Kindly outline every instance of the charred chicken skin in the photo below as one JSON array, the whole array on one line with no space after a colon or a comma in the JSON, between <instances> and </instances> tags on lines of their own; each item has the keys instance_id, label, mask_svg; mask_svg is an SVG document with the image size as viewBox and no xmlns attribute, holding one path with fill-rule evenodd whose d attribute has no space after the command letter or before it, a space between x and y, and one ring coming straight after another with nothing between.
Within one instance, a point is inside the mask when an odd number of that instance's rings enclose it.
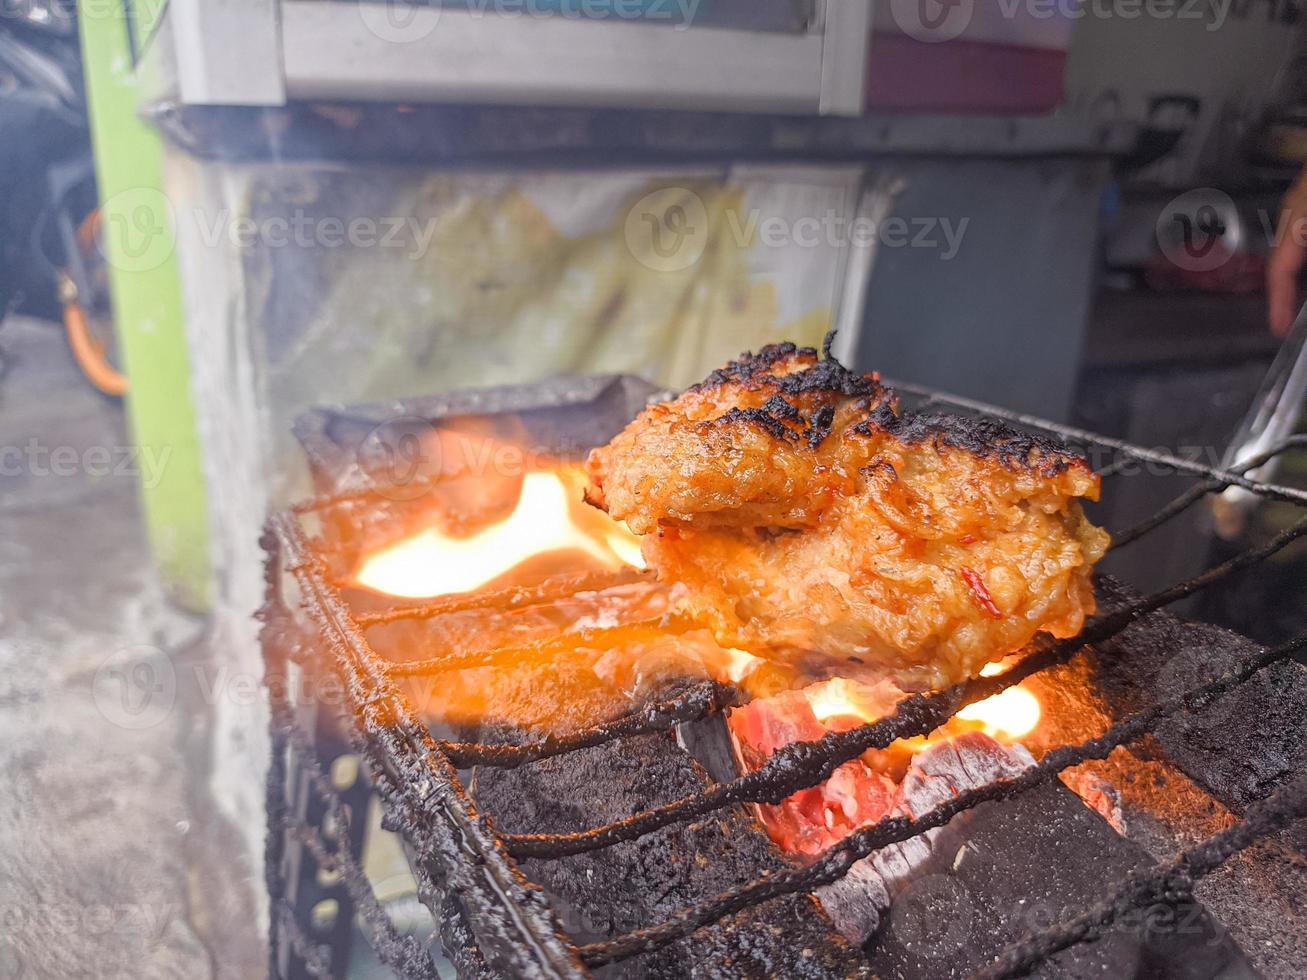
<instances>
[{"instance_id":1,"label":"charred chicken skin","mask_svg":"<svg viewBox=\"0 0 1307 980\"><path fill-rule=\"evenodd\" d=\"M1084 460L1057 443L987 419L901 412L896 395L874 376L851 373L825 352L780 343L742 356L672 401L652 405L588 461L588 499L641 534L644 557L662 580L680 584L686 611L710 627L720 643L785 663L812 677L866 673L892 677L906 689L938 688L974 675L983 665L1023 647L1041 630L1059 637L1074 635L1095 606L1090 571L1107 547L1108 535L1085 519L1078 498L1097 499L1098 479Z\"/></svg>"}]
</instances>

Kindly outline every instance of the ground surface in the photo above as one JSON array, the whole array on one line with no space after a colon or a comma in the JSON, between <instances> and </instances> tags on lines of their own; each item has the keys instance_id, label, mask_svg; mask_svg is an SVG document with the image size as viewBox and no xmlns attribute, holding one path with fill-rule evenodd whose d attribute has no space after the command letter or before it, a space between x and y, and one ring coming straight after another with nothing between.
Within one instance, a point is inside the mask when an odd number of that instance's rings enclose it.
<instances>
[{"instance_id":1,"label":"ground surface","mask_svg":"<svg viewBox=\"0 0 1307 980\"><path fill-rule=\"evenodd\" d=\"M207 666L203 622L170 608L154 578L137 508L136 469L166 462L132 457L120 406L94 392L71 364L61 332L51 325L14 317L0 328L0 710L0 978L254 978L264 971L250 868L235 866L232 837L204 795L207 719L218 689Z\"/></svg>"}]
</instances>

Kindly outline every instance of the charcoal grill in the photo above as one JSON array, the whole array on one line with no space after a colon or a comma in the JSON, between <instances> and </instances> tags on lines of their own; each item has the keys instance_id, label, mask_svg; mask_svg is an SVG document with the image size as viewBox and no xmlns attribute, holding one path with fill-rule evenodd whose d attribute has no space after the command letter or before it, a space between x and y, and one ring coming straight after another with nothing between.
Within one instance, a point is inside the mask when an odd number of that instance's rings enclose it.
<instances>
[{"instance_id":1,"label":"charcoal grill","mask_svg":"<svg viewBox=\"0 0 1307 980\"><path fill-rule=\"evenodd\" d=\"M504 833L476 806L460 772L479 767L510 771L700 725L738 700L738 691L711 683L697 684L610 722L547 738L492 745L437 738L397 684L397 678L479 663L455 650L398 667L374 650L364 632L379 624L433 617L458 609L464 598L359 610L339 588L342 550L372 521L413 521L410 493L391 493L359 449L372 432L399 419L433 422L510 414L536 441L567 456L608 440L655 392L635 379L608 376L311 413L297 424L318 495L271 519L262 541L268 556L263 641L272 711L266 868L271 907L271 975L341 977L350 958L350 924L355 916L378 958L400 977L437 977L430 942L399 932L374 893L362 863L362 819L371 793L380 798L387 827L401 835L422 902L434 917L442 947L460 976L578 977L676 943L735 914L809 892L846 874L858 859L970 813L999 814L1056 786L1058 773L1110 756L1120 746L1148 743L1170 773L1183 772L1205 806L1226 805L1238 818L1165 860L1147 861L1112 880L1090 881L1087 899L1067 914L1007 933L1008 939L968 973L989 978L1022 975L1145 908L1192 904L1194 885L1230 859L1307 815L1307 673L1292 658L1307 646L1307 635L1269 650L1222 630L1176 621L1162 609L1263 561L1307 534L1307 515L1272 539L1187 581L1145 597L1105 581L1100 588L1100 611L1073 640L1037 642L1013 668L943 691L911 696L880 722L782 749L757 771L706 783L685 796L570 833ZM1076 671L1091 673L1089 685L1114 691L1104 725L1091 738L1076 729L1021 775L958 794L926 814L887 819L852 835L809 866L770 865L649 923L594 941L574 942L545 893L522 870L647 839L740 810L738 804L778 801L825 779L842 763L893 740L932 732L963 707L1029 680L1054 702ZM1302 507L1307 492L1246 475L1302 441L1294 436L1224 471L1070 427L909 385L895 386L912 405L984 414L1061 438L1086 453L1106 479L1141 464L1193 476L1194 487L1146 522L1114 533L1114 547L1127 547L1209 495L1231 487ZM296 700L289 686L294 665L313 665L339 682L338 712ZM1196 675L1160 669L1186 642L1212 651ZM1307 941L1299 934L1270 955L1278 970L1307 954ZM337 758L357 756L366 777L347 785L332 776ZM324 900L335 904L334 925L324 926L314 912ZM1300 852L1293 888L1300 917L1304 893ZM406 474L408 491L440 474ZM1212 967L1165 975L1216 976ZM1240 968L1223 976L1256 975L1242 958ZM1214 712L1222 719L1216 725L1196 723ZM1242 698L1233 716L1219 707Z\"/></svg>"}]
</instances>

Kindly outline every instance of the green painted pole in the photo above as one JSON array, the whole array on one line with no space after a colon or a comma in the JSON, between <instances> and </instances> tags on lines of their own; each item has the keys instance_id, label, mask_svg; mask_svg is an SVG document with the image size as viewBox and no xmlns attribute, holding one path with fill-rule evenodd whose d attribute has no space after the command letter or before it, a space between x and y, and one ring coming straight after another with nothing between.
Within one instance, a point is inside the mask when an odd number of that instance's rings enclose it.
<instances>
[{"instance_id":1,"label":"green painted pole","mask_svg":"<svg viewBox=\"0 0 1307 980\"><path fill-rule=\"evenodd\" d=\"M140 493L150 544L164 585L177 601L192 609L208 609L212 586L205 487L190 386L190 373L179 272L174 251L173 212L162 188L163 145L160 135L138 118L140 80L132 61L126 20L119 6L99 0L80 0L79 14L90 123L101 206L102 247L108 264L110 291L120 360L130 384L126 404L130 433L142 459Z\"/></svg>"}]
</instances>

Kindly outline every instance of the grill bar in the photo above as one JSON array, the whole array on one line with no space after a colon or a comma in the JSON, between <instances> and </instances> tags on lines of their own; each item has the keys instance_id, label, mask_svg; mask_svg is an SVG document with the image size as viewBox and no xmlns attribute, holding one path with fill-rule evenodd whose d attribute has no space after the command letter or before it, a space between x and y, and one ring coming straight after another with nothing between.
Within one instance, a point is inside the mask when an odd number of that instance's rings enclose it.
<instances>
[{"instance_id":1,"label":"grill bar","mask_svg":"<svg viewBox=\"0 0 1307 980\"><path fill-rule=\"evenodd\" d=\"M600 572L550 581L534 587L511 589L492 592L455 595L430 603L356 615L355 622L363 628L406 620L426 619L454 613L488 608L517 609L617 586L648 577L644 574L633 569L628 572Z\"/></svg>"},{"instance_id":2,"label":"grill bar","mask_svg":"<svg viewBox=\"0 0 1307 980\"><path fill-rule=\"evenodd\" d=\"M1307 491L1278 484L1254 480L1237 472L1190 461L1172 454L1150 449L1075 427L1064 425L959 396L936 393L920 386L898 382L886 382L893 388L916 395L929 394L937 404L948 405L1000 419L1019 426L1039 429L1059 436L1065 440L1111 449L1135 460L1164 466L1180 472L1218 482L1224 486L1238 486L1259 496L1307 506Z\"/></svg>"},{"instance_id":3,"label":"grill bar","mask_svg":"<svg viewBox=\"0 0 1307 980\"><path fill-rule=\"evenodd\" d=\"M1079 916L1060 923L1007 947L990 966L973 975L972 980L999 980L1022 975L1051 955L1092 937L1127 911L1157 902L1171 902L1189 895L1196 881L1219 868L1229 858L1294 821L1307 816L1307 776L1281 788L1265 800L1253 805L1244 819L1231 828L1184 852L1165 864L1129 875L1105 900Z\"/></svg>"},{"instance_id":4,"label":"grill bar","mask_svg":"<svg viewBox=\"0 0 1307 980\"><path fill-rule=\"evenodd\" d=\"M453 909L484 957L484 972L549 977L585 977L587 967L612 962L676 941L732 912L777 896L806 891L843 876L856 860L888 844L915 836L982 802L1007 799L1082 761L1099 758L1153 730L1159 721L1179 710L1205 705L1257 673L1307 647L1307 637L1251 658L1235 670L1120 721L1096 740L1053 750L1020 777L957 796L917 819L893 818L854 833L810 867L766 874L699 905L688 906L658 925L578 949L565 938L543 895L525 880L512 859L583 853L741 802L777 802L826 778L841 764L869 749L936 729L964 705L983 700L1046 668L1065 662L1089 645L1111 637L1138 619L1264 559L1307 534L1307 518L1264 544L1153 596L1121 604L1092 619L1078 638L1034 644L1032 652L1005 674L902 700L892 716L858 729L785 748L754 772L694 796L575 835L497 835L472 806L457 777L455 766L487 765L508 768L638 734L663 731L741 702L738 691L706 683L610 723L517 746L438 742L418 719L393 679L460 665L458 655L398 666L376 655L361 629L406 619L424 619L483 605L528 606L614 582L580 580L490 597L461 597L353 616L326 572L327 562L306 539L295 515L376 499L374 486L316 497L271 522L283 570L293 574L308 611L349 691L345 723L356 751L367 763L391 828L400 831L415 850L414 868L423 900L438 916ZM1007 976L1083 939L1139 899L1184 893L1190 881L1307 810L1307 780L1250 810L1245 821L1151 872L1133 875L1098 907L1008 948L983 976ZM1118 472L1135 459L1205 479L1147 520L1117 537L1117 547L1137 540L1216 490L1236 485L1268 499L1307 505L1307 491L1254 480L1244 474L1288 448L1307 444L1307 437L1294 437L1232 470L1223 470L1056 423L899 383L898 389L934 402L984 414L1121 454L1099 473ZM269 887L277 922L286 918L286 937L313 976L326 975L325 952L305 937L270 870ZM317 852L322 838L296 829L274 791L287 777L277 751L269 775L269 821ZM305 736L274 719L274 748L287 749ZM423 976L421 965L398 967L407 976ZM271 834L269 860L281 852ZM269 678L285 670L269 660ZM325 861L338 860L333 850L317 854Z\"/></svg>"},{"instance_id":5,"label":"grill bar","mask_svg":"<svg viewBox=\"0 0 1307 980\"><path fill-rule=\"evenodd\" d=\"M603 744L611 740L671 730L681 723L695 721L721 710L745 703L739 691L708 680L674 697L649 704L636 713L565 736L546 738L520 745L485 745L477 743L440 742L440 747L457 767L488 766L500 768L514 768L532 762Z\"/></svg>"},{"instance_id":6,"label":"grill bar","mask_svg":"<svg viewBox=\"0 0 1307 980\"><path fill-rule=\"evenodd\" d=\"M654 639L687 631L694 627L689 621L672 617L660 617L643 621L611 627L591 627L528 644L472 653L456 654L425 660L389 664L385 670L391 677L417 677L443 671L545 660L580 644L593 649L609 649L634 641Z\"/></svg>"},{"instance_id":7,"label":"grill bar","mask_svg":"<svg viewBox=\"0 0 1307 980\"><path fill-rule=\"evenodd\" d=\"M364 870L347 845L347 829L352 816L335 793L308 736L289 718L283 718L289 741L318 794L335 820L334 845L329 846L316 828L295 823L287 815L282 821L285 830L308 848L319 867L339 874L357 909L373 949L383 962L414 980L439 980L439 974L427 950L413 937L400 935L378 901Z\"/></svg>"},{"instance_id":8,"label":"grill bar","mask_svg":"<svg viewBox=\"0 0 1307 980\"><path fill-rule=\"evenodd\" d=\"M953 817L980 804L1009 798L1050 780L1066 768L1088 761L1106 758L1112 751L1150 732L1158 721L1182 710L1201 707L1245 682L1258 672L1287 659L1307 647L1307 633L1289 643L1267 651L1218 678L1136 713L1110 727L1104 734L1079 745L1053 749L1037 764L1016 777L955 795L919 818L893 817L851 834L808 867L761 878L731 890L708 903L683 909L658 926L628 934L618 940L582 947L583 962L594 967L655 949L741 909L783 895L809 891L843 877L857 861L889 845L910 839L949 822Z\"/></svg>"},{"instance_id":9,"label":"grill bar","mask_svg":"<svg viewBox=\"0 0 1307 980\"><path fill-rule=\"evenodd\" d=\"M1143 537L1149 532L1182 513L1208 495L1226 489L1229 485L1219 480L1209 480L1202 484L1197 484L1178 496L1150 517L1118 535L1114 535L1109 551L1119 549ZM1293 448L1307 446L1307 435L1295 435L1239 464L1233 471L1243 474L1255 469L1277 456Z\"/></svg>"},{"instance_id":10,"label":"grill bar","mask_svg":"<svg viewBox=\"0 0 1307 980\"><path fill-rule=\"evenodd\" d=\"M893 714L879 721L841 733L831 733L814 742L795 742L777 751L758 769L706 792L637 814L625 820L576 834L503 835L510 854L515 857L556 858L628 841L657 829L737 803L778 803L797 791L827 779L840 766L871 749L881 749L900 739L930 734L966 705L990 698L1040 670L1063 663L1088 645L1114 636L1140 616L1167 606L1265 558L1307 534L1307 517L1262 546L1246 552L1187 581L1091 620L1077 637L1052 643L998 676L977 678L942 692L912 696L901 701Z\"/></svg>"},{"instance_id":11,"label":"grill bar","mask_svg":"<svg viewBox=\"0 0 1307 980\"><path fill-rule=\"evenodd\" d=\"M472 927L491 967L509 975L583 977L575 949L563 936L544 895L528 884L507 858L502 846L474 809L449 762L425 727L416 720L404 696L385 677L382 663L350 621L350 612L326 581L323 569L293 518L272 519L285 554L285 565L299 585L311 616L345 674L350 697L359 710L366 740L378 747L392 793L401 801L400 828L418 831L434 845L423 857L440 865L432 879L460 893Z\"/></svg>"}]
</instances>

